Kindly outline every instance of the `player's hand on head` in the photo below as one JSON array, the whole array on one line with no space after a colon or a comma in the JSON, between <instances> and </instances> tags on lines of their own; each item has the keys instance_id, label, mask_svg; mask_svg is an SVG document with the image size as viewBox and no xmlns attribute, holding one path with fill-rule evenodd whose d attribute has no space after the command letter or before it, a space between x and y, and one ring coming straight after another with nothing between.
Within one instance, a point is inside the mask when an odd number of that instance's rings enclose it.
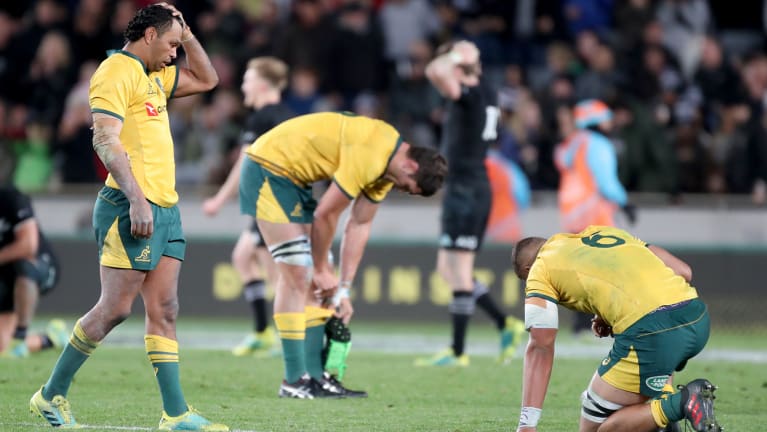
<instances>
[{"instance_id":1,"label":"player's hand on head","mask_svg":"<svg viewBox=\"0 0 767 432\"><path fill-rule=\"evenodd\" d=\"M173 16L178 18L181 22L182 26L182 29L187 29L189 28L184 18L182 13L173 5L169 4L165 2L161 2L156 4L159 5L171 11Z\"/></svg>"},{"instance_id":2,"label":"player's hand on head","mask_svg":"<svg viewBox=\"0 0 767 432\"><path fill-rule=\"evenodd\" d=\"M148 201L141 199L130 204L129 212L129 216L131 223L131 235L136 238L150 238L153 233L153 218L152 209Z\"/></svg>"},{"instance_id":3,"label":"player's hand on head","mask_svg":"<svg viewBox=\"0 0 767 432\"><path fill-rule=\"evenodd\" d=\"M454 46L453 50L460 54L462 59L461 64L476 64L479 60L479 51L475 44L469 41L458 41Z\"/></svg>"}]
</instances>

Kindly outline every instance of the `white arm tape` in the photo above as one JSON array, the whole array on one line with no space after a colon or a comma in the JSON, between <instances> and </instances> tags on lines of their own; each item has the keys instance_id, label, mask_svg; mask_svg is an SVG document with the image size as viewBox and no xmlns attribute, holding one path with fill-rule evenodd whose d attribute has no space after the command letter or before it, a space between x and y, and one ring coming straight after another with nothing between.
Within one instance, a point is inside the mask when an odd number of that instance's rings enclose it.
<instances>
[{"instance_id":1,"label":"white arm tape","mask_svg":"<svg viewBox=\"0 0 767 432\"><path fill-rule=\"evenodd\" d=\"M529 330L531 328L541 328L558 329L558 314L557 305L551 301L545 300L545 307L541 307L537 305L526 303L525 306L525 328Z\"/></svg>"}]
</instances>

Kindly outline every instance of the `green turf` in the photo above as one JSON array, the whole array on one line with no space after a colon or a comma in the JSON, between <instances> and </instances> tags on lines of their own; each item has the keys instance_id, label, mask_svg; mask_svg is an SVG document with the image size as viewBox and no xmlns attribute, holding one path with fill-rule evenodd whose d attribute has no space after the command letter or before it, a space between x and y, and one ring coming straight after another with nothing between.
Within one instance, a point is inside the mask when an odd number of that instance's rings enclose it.
<instances>
[{"instance_id":1,"label":"green turf","mask_svg":"<svg viewBox=\"0 0 767 432\"><path fill-rule=\"evenodd\" d=\"M413 356L352 352L346 384L350 387L368 390L371 396L365 400L286 400L275 397L282 370L280 359L235 358L226 351L182 350L182 382L189 402L212 419L229 424L233 429L257 431L514 431L520 404L521 360L507 366L497 365L490 357L473 357L471 367L464 369L425 369L412 367ZM78 420L86 425L111 426L89 430L147 430L156 426L159 419L160 400L148 361L141 348L119 348L103 346L79 373L68 396ZM704 375L720 386L717 402L718 417L728 431L755 431L764 429L767 400L767 377L762 364L692 361L676 382L684 382ZM42 420L32 417L28 410L28 398L45 380L58 354L47 351L23 361L0 360L0 431L30 432L44 430ZM580 405L578 396L587 384L598 360L557 359L539 431L576 431Z\"/></svg>"}]
</instances>

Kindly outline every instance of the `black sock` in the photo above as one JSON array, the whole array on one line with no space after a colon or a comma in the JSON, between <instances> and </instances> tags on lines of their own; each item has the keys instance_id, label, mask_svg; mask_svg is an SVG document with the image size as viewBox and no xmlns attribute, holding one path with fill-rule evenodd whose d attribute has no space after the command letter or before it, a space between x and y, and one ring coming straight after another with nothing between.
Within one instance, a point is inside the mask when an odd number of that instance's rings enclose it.
<instances>
[{"instance_id":1,"label":"black sock","mask_svg":"<svg viewBox=\"0 0 767 432\"><path fill-rule=\"evenodd\" d=\"M19 339L23 340L26 338L27 332L27 327L25 326L17 326L14 332L13 337L15 339Z\"/></svg>"},{"instance_id":2,"label":"black sock","mask_svg":"<svg viewBox=\"0 0 767 432\"><path fill-rule=\"evenodd\" d=\"M451 313L452 320L453 340L452 348L454 352L455 356L460 356L464 353L465 347L465 341L468 324L470 319L473 306L470 306L472 293L468 291L453 291L453 301Z\"/></svg>"},{"instance_id":3,"label":"black sock","mask_svg":"<svg viewBox=\"0 0 767 432\"><path fill-rule=\"evenodd\" d=\"M264 280L260 279L256 279L246 283L243 288L245 299L247 300L251 307L253 318L254 330L257 332L263 332L267 326L268 321L266 313L266 302L265 297L266 285Z\"/></svg>"},{"instance_id":4,"label":"black sock","mask_svg":"<svg viewBox=\"0 0 767 432\"><path fill-rule=\"evenodd\" d=\"M263 332L266 328L268 322L266 312L266 301L263 297L252 301L251 306L254 316L254 320L255 328L256 332Z\"/></svg>"},{"instance_id":5,"label":"black sock","mask_svg":"<svg viewBox=\"0 0 767 432\"><path fill-rule=\"evenodd\" d=\"M476 303L481 309L487 313L490 318L494 321L498 329L501 330L505 327L506 314L502 312L495 302L489 294L490 293L484 293L476 299Z\"/></svg>"},{"instance_id":6,"label":"black sock","mask_svg":"<svg viewBox=\"0 0 767 432\"><path fill-rule=\"evenodd\" d=\"M41 340L41 349L48 349L53 347L54 346L52 342L48 336L44 334L40 334Z\"/></svg>"}]
</instances>

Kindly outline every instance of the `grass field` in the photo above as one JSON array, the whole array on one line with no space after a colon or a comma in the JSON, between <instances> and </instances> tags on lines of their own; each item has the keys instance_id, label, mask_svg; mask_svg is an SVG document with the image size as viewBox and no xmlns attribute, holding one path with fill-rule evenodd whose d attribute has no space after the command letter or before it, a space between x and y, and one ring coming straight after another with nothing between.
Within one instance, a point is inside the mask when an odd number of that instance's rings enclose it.
<instances>
[{"instance_id":1,"label":"grass field","mask_svg":"<svg viewBox=\"0 0 767 432\"><path fill-rule=\"evenodd\" d=\"M472 356L472 365L464 369L413 368L412 361L418 353L429 352L447 340L447 328L442 325L420 325L359 323L354 329L355 346L349 360L350 367L345 382L351 388L368 390L369 399L325 400L286 400L275 397L282 372L281 359L234 358L224 347L237 338L247 322L235 321L181 321L179 328L182 351L182 381L188 401L209 418L222 422L239 431L507 431L515 429L520 402L521 358L509 365L498 365L490 354L496 338L488 325L476 326L471 332L469 351L482 353ZM154 430L160 417L160 400L148 361L141 346L141 322L136 318L120 327L80 370L68 396L78 420L93 430ZM680 384L703 375L719 386L716 411L727 432L762 431L767 423L767 387L765 330L750 332L716 332L705 352L725 353L694 360L676 379ZM576 431L580 404L578 397L609 345L586 341L563 333L539 431ZM28 412L28 399L46 379L58 355L47 351L23 361L0 361L0 431L25 432L46 430L45 423ZM727 353L750 352L752 361L727 361ZM196 348L207 345L216 349Z\"/></svg>"}]
</instances>

